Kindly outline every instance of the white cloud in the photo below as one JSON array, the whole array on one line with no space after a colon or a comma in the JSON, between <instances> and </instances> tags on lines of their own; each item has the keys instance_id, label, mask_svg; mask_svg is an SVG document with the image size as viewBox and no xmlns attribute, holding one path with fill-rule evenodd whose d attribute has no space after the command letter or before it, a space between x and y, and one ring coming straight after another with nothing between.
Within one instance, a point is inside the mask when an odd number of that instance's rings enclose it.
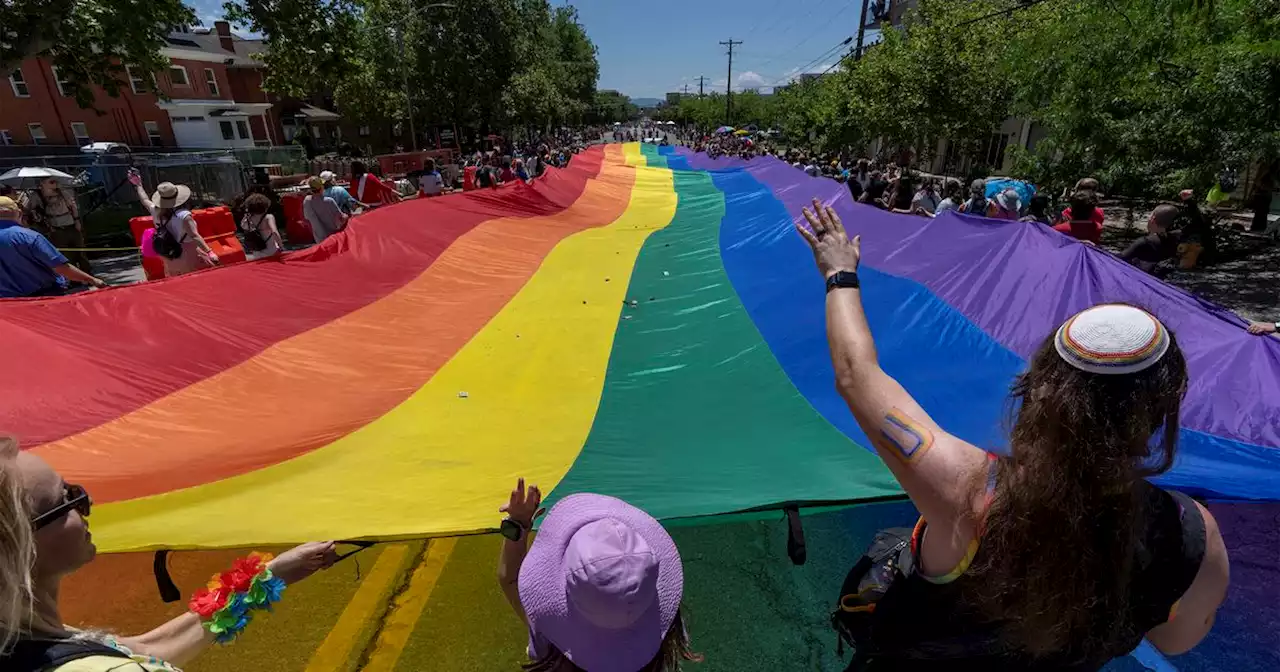
<instances>
[{"instance_id":1,"label":"white cloud","mask_svg":"<svg viewBox=\"0 0 1280 672\"><path fill-rule=\"evenodd\" d=\"M753 71L747 71L740 74L737 78L737 85L739 89L758 88L768 85L766 79L759 74Z\"/></svg>"}]
</instances>

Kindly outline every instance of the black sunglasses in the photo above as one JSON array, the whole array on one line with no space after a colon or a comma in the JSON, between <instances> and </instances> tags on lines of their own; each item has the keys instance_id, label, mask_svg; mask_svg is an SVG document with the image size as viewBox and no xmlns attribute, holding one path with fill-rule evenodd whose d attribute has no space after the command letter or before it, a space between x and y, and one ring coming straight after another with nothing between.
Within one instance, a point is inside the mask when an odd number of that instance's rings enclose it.
<instances>
[{"instance_id":1,"label":"black sunglasses","mask_svg":"<svg viewBox=\"0 0 1280 672\"><path fill-rule=\"evenodd\" d=\"M32 518L31 523L36 531L58 520L74 509L79 512L82 517L87 517L91 511L92 500L88 492L81 485L64 484L64 502L51 509Z\"/></svg>"}]
</instances>

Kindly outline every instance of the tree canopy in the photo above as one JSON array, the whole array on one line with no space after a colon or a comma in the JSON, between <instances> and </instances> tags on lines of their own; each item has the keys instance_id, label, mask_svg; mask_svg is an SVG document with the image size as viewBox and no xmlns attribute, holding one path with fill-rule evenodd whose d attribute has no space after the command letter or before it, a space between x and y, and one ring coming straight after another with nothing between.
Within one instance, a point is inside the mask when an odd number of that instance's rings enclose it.
<instances>
[{"instance_id":1,"label":"tree canopy","mask_svg":"<svg viewBox=\"0 0 1280 672\"><path fill-rule=\"evenodd\" d=\"M773 127L778 122L778 106L775 94L763 95L756 91L733 92L731 110L726 118L726 95L716 92L700 97L692 95L682 96L677 104L661 107L654 116L659 119L691 124L701 129L711 129L723 125L743 126L754 125L761 128Z\"/></svg>"},{"instance_id":2,"label":"tree canopy","mask_svg":"<svg viewBox=\"0 0 1280 672\"><path fill-rule=\"evenodd\" d=\"M267 90L302 99L315 92L331 92L342 115L366 123L407 120L410 104L417 126L454 123L479 129L580 122L595 103L595 86L599 71L595 47L583 29L572 6L552 7L547 0L453 0L444 3L419 0L231 0L225 4L228 19L264 35Z\"/></svg>"},{"instance_id":3,"label":"tree canopy","mask_svg":"<svg viewBox=\"0 0 1280 672\"><path fill-rule=\"evenodd\" d=\"M168 67L168 59L159 54L166 35L175 27L195 22L194 12L179 0L150 0L146 3L127 0L4 0L0 5L0 73L9 73L28 57L47 58L57 70L67 92L83 107L91 107L94 99L93 90L95 84L114 97L127 80L124 76L125 64L139 72L156 72Z\"/></svg>"},{"instance_id":4,"label":"tree canopy","mask_svg":"<svg viewBox=\"0 0 1280 672\"><path fill-rule=\"evenodd\" d=\"M888 151L909 146L921 158L930 158L944 138L963 153L972 153L1010 114L1034 121L1039 141L1030 152L1018 153L1015 172L1040 182L1059 184L1082 174L1095 174L1116 190L1137 195L1167 195L1183 187L1208 187L1224 165L1240 168L1253 161L1274 162L1280 154L1280 0L1084 0L1017 6L1003 0L920 0L899 29L884 29L884 38L860 59L844 58L839 67L815 81L796 83L777 94L778 121L791 138L810 138L820 148L862 146L879 137Z\"/></svg>"}]
</instances>

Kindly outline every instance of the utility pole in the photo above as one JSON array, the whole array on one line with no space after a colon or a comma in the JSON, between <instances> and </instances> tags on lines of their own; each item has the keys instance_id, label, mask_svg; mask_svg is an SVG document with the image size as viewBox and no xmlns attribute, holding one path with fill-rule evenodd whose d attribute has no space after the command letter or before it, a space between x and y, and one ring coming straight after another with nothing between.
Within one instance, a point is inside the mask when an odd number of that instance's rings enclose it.
<instances>
[{"instance_id":1,"label":"utility pole","mask_svg":"<svg viewBox=\"0 0 1280 672\"><path fill-rule=\"evenodd\" d=\"M709 79L704 76L699 76L697 79L699 87L699 93L698 95L700 99L704 97L703 87L704 83Z\"/></svg>"},{"instance_id":2,"label":"utility pole","mask_svg":"<svg viewBox=\"0 0 1280 672\"><path fill-rule=\"evenodd\" d=\"M863 50L866 22L866 17L870 0L862 0L862 5L859 17L859 23L856 43L854 55L854 60L860 60Z\"/></svg>"},{"instance_id":3,"label":"utility pole","mask_svg":"<svg viewBox=\"0 0 1280 672\"><path fill-rule=\"evenodd\" d=\"M689 86L690 85L686 84L683 87L683 96L687 97L689 92Z\"/></svg>"},{"instance_id":4,"label":"utility pole","mask_svg":"<svg viewBox=\"0 0 1280 672\"><path fill-rule=\"evenodd\" d=\"M726 83L726 108L725 125L729 125L731 119L732 101L731 91L732 81L732 68L733 50L734 46L742 44L744 42L731 40L718 42L719 44L728 46L728 75ZM864 7L866 1L864 0Z\"/></svg>"}]
</instances>

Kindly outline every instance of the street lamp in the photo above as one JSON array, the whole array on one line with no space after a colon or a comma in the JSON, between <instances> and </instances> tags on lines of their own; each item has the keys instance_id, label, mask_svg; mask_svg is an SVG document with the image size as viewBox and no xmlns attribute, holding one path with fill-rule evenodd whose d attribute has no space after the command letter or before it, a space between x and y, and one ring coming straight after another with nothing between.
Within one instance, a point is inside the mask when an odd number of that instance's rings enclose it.
<instances>
[{"instance_id":1,"label":"street lamp","mask_svg":"<svg viewBox=\"0 0 1280 672\"><path fill-rule=\"evenodd\" d=\"M406 109L408 117L412 148L415 153L418 149L418 142L413 117L413 109L410 94L409 81L403 32L403 26L397 28L398 45L400 54L404 91L406 98ZM442 9L455 7L454 3L441 2L425 5L419 9L423 12L438 8Z\"/></svg>"}]
</instances>

